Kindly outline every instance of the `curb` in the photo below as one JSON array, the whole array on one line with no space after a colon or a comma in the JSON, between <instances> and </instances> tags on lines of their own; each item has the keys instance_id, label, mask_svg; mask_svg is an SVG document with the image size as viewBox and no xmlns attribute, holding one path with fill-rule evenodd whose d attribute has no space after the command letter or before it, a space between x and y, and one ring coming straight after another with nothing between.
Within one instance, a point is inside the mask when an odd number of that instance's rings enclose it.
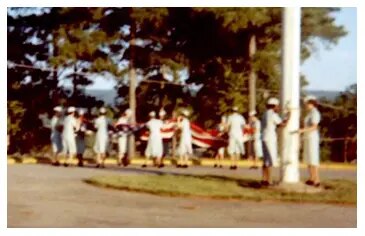
<instances>
[{"instance_id":1,"label":"curb","mask_svg":"<svg viewBox=\"0 0 365 236\"><path fill-rule=\"evenodd\" d=\"M19 158L7 157L7 165L20 164L50 164L51 160L48 158L37 158L29 157ZM352 164L338 163L324 163L320 165L320 169L325 169L346 170L357 170L357 165ZM189 163L190 165L199 166L213 166L215 160L204 158L197 160L190 160ZM238 161L238 167L248 167L252 166L253 162L246 160ZM141 165L144 163L144 159L137 158L139 159L132 159L130 164ZM117 165L116 159L109 158L105 160L105 164L112 164ZM165 165L174 165L176 161L167 158L164 162ZM94 159L84 158L84 163L90 164L94 164L96 163ZM230 164L229 160L225 160L222 162L223 166L229 166ZM300 168L308 168L304 163L300 163ZM70 162L73 164L77 164L77 160L75 158ZM257 163L259 167L263 164L260 160ZM64 158L60 158L60 163L64 162ZM148 164L152 165L152 160L148 160Z\"/></svg>"}]
</instances>

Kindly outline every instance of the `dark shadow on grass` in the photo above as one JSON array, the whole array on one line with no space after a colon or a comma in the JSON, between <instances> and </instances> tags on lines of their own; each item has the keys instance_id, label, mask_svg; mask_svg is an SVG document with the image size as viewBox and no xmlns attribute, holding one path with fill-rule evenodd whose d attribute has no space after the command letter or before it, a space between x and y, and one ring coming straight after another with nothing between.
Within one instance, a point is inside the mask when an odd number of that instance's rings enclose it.
<instances>
[{"instance_id":1,"label":"dark shadow on grass","mask_svg":"<svg viewBox=\"0 0 365 236\"><path fill-rule=\"evenodd\" d=\"M206 180L218 180L223 182L226 181L231 182L235 182L239 186L245 188L259 189L262 188L261 184L259 180L251 179L247 179L237 178L221 175L188 174L174 171L175 170L171 168L162 170L155 167L151 167L142 169L138 167L134 167L130 165L128 167L108 166L105 169L118 172L127 172L141 174L150 174L162 176L166 175L179 176L194 178ZM93 166L86 166L83 168L96 168Z\"/></svg>"}]
</instances>

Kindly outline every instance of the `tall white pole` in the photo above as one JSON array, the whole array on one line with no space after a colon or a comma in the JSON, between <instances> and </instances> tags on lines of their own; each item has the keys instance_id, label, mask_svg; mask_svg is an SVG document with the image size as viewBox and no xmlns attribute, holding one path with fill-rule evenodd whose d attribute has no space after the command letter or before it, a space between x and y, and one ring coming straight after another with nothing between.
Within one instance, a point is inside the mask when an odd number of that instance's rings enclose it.
<instances>
[{"instance_id":1,"label":"tall white pole","mask_svg":"<svg viewBox=\"0 0 365 236\"><path fill-rule=\"evenodd\" d=\"M286 127L282 130L281 141L281 148L280 152L282 163L282 182L287 183L298 183L300 179L299 174L299 136L290 133L299 129L300 103L300 44L301 40L300 36L301 32L300 28L301 22L301 11L299 7L289 7L283 9L282 18L282 69L281 92L281 107L283 112L287 111L287 109L290 109L291 115L290 119Z\"/></svg>"}]
</instances>

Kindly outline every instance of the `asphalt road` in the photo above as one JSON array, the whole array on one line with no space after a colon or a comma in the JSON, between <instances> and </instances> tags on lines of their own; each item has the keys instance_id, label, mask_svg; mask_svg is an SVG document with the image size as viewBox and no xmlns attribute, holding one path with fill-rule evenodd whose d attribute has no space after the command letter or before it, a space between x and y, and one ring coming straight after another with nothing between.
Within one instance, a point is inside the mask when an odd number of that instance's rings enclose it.
<instances>
[{"instance_id":1,"label":"asphalt road","mask_svg":"<svg viewBox=\"0 0 365 236\"><path fill-rule=\"evenodd\" d=\"M227 175L241 175L255 177L259 177L261 173L257 170L250 170L243 168L236 171L230 171L226 169L215 169L207 167L197 167L181 170L170 167L160 170L154 168L142 169L138 167L121 168L111 167L106 169L53 167L48 165L27 165L8 165L8 227L256 227L260 228L269 227L356 227L357 217L357 208L352 206L307 203L302 204L275 202L256 202L237 200L215 200L196 198L168 197L99 188L86 184L82 180L95 175L114 174L126 175L137 174L151 174L162 171L176 173ZM339 178L356 179L356 170L321 170L322 178Z\"/></svg>"}]
</instances>

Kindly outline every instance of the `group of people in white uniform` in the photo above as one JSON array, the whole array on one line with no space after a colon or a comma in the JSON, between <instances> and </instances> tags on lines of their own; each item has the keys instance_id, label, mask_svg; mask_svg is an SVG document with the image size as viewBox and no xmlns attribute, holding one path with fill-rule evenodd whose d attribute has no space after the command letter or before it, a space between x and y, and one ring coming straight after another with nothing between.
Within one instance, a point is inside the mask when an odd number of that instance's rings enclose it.
<instances>
[{"instance_id":1,"label":"group of people in white uniform","mask_svg":"<svg viewBox=\"0 0 365 236\"><path fill-rule=\"evenodd\" d=\"M154 158L154 164L160 168L164 166L162 158L164 153L163 141L162 134L162 130L164 119L166 113L162 108L159 112L159 116L157 119L155 111L151 111L149 114L150 120L146 124L146 126L149 131L149 136L146 149L145 150L145 162L141 167L147 167L147 160L150 158ZM190 123L188 118L190 114L189 110L184 109L178 117L176 127L179 132L179 145L177 151L179 158L177 166L179 168L187 168L189 159L193 155L192 140L192 136L190 127Z\"/></svg>"},{"instance_id":2,"label":"group of people in white uniform","mask_svg":"<svg viewBox=\"0 0 365 236\"><path fill-rule=\"evenodd\" d=\"M220 147L217 151L215 167L223 167L222 162L226 150L230 158L230 169L237 169L239 158L245 154L244 138L244 129L251 129L251 142L255 168L257 159L263 158L262 185L267 186L272 184L271 174L272 168L279 165L278 153L277 128L286 126L290 118L290 112L283 118L279 116L279 100L271 97L267 102L265 111L262 115L261 121L257 116L256 111L249 111L248 123L238 111L238 107L233 107L229 117L223 116L218 127L220 134L228 134L228 145ZM85 147L84 135L86 130L82 110L77 111L78 117L75 117L76 108L72 107L67 108L67 115L64 120L61 119L62 107L54 107L55 114L51 121L51 139L54 156L53 165L59 165L58 157L61 153L68 156L64 165L68 166L72 158L77 155L79 161L78 165L83 166L82 157ZM303 100L307 111L304 121L304 127L298 130L297 133L303 134L303 155L305 163L307 163L310 177L305 183L309 185L319 186L320 182L318 173L319 159L319 132L318 125L320 121L320 114L317 108L317 102L315 96L308 96ZM149 121L143 125L150 131L144 154L146 158L142 167L147 167L148 160L152 157L156 166L163 167L164 145L162 131L166 114L162 108L157 115L154 110L149 113ZM176 127L179 132L179 142L177 152L179 157L177 167L182 168L187 168L189 159L193 154L192 137L189 118L190 112L184 108L178 117ZM101 108L98 116L94 121L94 126L96 131L94 149L97 156L97 167L104 167L109 138L108 129L110 122L105 115L107 109ZM130 125L131 109L126 109L114 125L114 127L125 127L125 130L121 129L118 134L118 164L120 165L127 152L128 125Z\"/></svg>"},{"instance_id":3,"label":"group of people in white uniform","mask_svg":"<svg viewBox=\"0 0 365 236\"><path fill-rule=\"evenodd\" d=\"M54 108L54 115L51 120L51 139L53 154L52 164L56 166L60 166L59 158L61 154L67 156L63 166L69 166L72 159L76 156L78 159L78 166L83 166L83 154L85 150L85 134L87 131L86 123L84 117L85 111L81 109L76 111L76 107L70 107L67 109L65 118L62 117L62 107L58 106ZM102 107L99 111L99 116L95 119L94 124L96 131L94 147L94 150L97 155L97 167L104 167L105 153L106 153L109 140L108 126L109 122L106 116L106 109Z\"/></svg>"}]
</instances>

